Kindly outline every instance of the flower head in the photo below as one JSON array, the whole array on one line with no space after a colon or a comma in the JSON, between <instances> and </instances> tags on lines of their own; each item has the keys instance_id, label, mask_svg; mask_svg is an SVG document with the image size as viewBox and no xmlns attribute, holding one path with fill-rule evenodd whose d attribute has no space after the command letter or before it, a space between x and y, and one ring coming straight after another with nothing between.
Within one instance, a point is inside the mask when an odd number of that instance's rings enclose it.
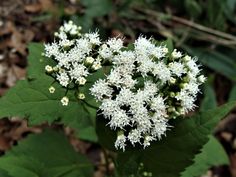
<instances>
[{"instance_id":1,"label":"flower head","mask_svg":"<svg viewBox=\"0 0 236 177\"><path fill-rule=\"evenodd\" d=\"M56 39L52 44L45 44L45 49L44 56L56 62L55 66L45 66L46 73L56 79L61 86L67 89L74 89L77 99L87 101L87 92L83 92L83 90L89 89L91 94L100 103L99 111L107 121L107 126L118 133L115 143L115 148L124 150L128 144L135 146L140 145L144 148L149 147L152 141L160 140L165 135L167 130L171 127L168 123L169 119L184 115L196 107L194 103L200 90L199 87L206 79L204 75L200 75L200 67L197 63L197 59L183 54L175 48L172 52L164 45L159 45L151 38L147 38L141 35L133 44L133 49L126 48L122 39L118 38L111 38L105 42L100 39L98 31L91 33L81 33L81 28L70 22L64 24L55 35ZM61 99L62 106L67 106L69 102L68 96ZM99 77L104 68L109 68L103 76ZM52 93L55 91L55 87L50 87L48 92Z\"/></svg>"}]
</instances>

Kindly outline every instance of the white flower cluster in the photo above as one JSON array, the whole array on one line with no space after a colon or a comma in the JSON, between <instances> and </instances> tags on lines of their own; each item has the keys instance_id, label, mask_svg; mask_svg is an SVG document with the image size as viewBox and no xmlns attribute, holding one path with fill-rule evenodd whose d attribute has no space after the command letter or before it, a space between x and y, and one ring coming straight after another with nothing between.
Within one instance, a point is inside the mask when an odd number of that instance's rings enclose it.
<instances>
[{"instance_id":1,"label":"white flower cluster","mask_svg":"<svg viewBox=\"0 0 236 177\"><path fill-rule=\"evenodd\" d=\"M61 27L58 33L55 33L56 38L55 42L45 45L45 56L55 61L55 66L47 65L45 68L46 72L56 79L63 87L75 88L77 90L85 85L87 76L91 74L104 66L111 65L111 71L107 74L105 79L98 79L90 89L92 95L101 103L99 111L108 122L109 127L118 133L115 148L124 150L128 144L135 145L139 144L146 148L153 141L160 139L166 132L169 126L168 120L185 114L194 109L196 97L199 90L199 85L205 81L205 77L200 74L200 70L195 58L183 54L175 49L171 51L164 45L157 45L153 39L148 39L142 36L137 39L131 47L125 47L122 39L116 38L112 38L104 42L101 41L97 32L81 34L80 32L81 28L70 22ZM61 100L62 105L66 106L70 103L68 97L64 96ZM85 94L78 92L77 99L85 99ZM51 85L49 92L54 94L55 88Z\"/></svg>"},{"instance_id":2,"label":"white flower cluster","mask_svg":"<svg viewBox=\"0 0 236 177\"><path fill-rule=\"evenodd\" d=\"M199 74L200 69L196 63L196 59L192 59L189 55L184 55L175 49L171 54L166 47L162 45L155 45L153 41L144 37L139 37L134 43L134 50L128 50L122 46L122 41L116 41L116 44L105 44L100 51L101 58L108 60L112 63L112 69L109 75L105 79L97 81L90 90L92 94L101 102L100 110L104 117L109 121L108 125L114 130L118 132L117 139L115 143L115 148L125 150L126 145L129 143L134 146L140 143L144 148L150 145L150 142L161 138L169 127L168 123L168 119L183 115L195 107L194 102L199 91L199 85L205 81L205 77Z\"/></svg>"},{"instance_id":3,"label":"white flower cluster","mask_svg":"<svg viewBox=\"0 0 236 177\"><path fill-rule=\"evenodd\" d=\"M100 58L94 58L93 56L96 52L95 48L101 44L98 32L81 34L81 27L76 25L71 21L60 27L59 32L56 32L55 35L56 38L54 42L50 44L45 44L45 49L44 56L45 56L56 61L55 66L46 65L45 67L46 72L56 79L63 87L69 87L70 84L75 87L75 85L79 86L83 86L87 82L86 78L90 73L95 71L101 68L101 62ZM68 105L69 100L66 96L66 99L63 97L61 101L64 106ZM78 93L78 99L84 99L84 95L80 96L84 93ZM55 89L51 86L49 90L51 94L54 93Z\"/></svg>"}]
</instances>

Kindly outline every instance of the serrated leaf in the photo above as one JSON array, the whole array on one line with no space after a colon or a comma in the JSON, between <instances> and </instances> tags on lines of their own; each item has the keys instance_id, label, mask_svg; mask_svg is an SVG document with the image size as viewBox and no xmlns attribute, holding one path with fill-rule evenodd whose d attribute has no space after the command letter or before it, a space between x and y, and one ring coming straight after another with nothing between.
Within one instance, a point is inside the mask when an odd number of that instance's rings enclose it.
<instances>
[{"instance_id":1,"label":"serrated leaf","mask_svg":"<svg viewBox=\"0 0 236 177\"><path fill-rule=\"evenodd\" d=\"M140 162L143 162L146 170L152 172L153 176L172 177L178 177L180 173L187 167L193 163L193 159L195 155L199 152L203 145L207 143L208 139L208 136L212 131L218 122L235 106L235 102L232 102L215 109L200 113L194 116L189 118L179 119L174 120L170 123L173 127L162 140L151 144L151 146L145 150L132 148L132 151L127 150L124 155L126 159L122 160L122 157L118 163L118 169L125 169L121 167L126 165L126 161L127 157L133 158L133 156L140 156ZM105 147L114 147L115 138L115 134L113 139L108 137L109 133L111 135L115 133L112 131L108 132L108 129L102 128L102 124L97 124L97 130L98 134L100 143L105 142ZM120 175L128 175L124 171L120 171ZM136 153L132 152L136 150Z\"/></svg>"},{"instance_id":2,"label":"serrated leaf","mask_svg":"<svg viewBox=\"0 0 236 177\"><path fill-rule=\"evenodd\" d=\"M72 173L76 174L79 177L83 177L92 176L93 170L92 164L88 161L86 157L80 154L75 152L64 135L60 133L50 130L45 130L42 134L34 135L30 135L26 139L21 141L18 145L14 147L9 151L4 156L0 158L0 169L3 169L12 177L67 177L67 174Z\"/></svg>"},{"instance_id":3,"label":"serrated leaf","mask_svg":"<svg viewBox=\"0 0 236 177\"><path fill-rule=\"evenodd\" d=\"M210 136L210 138L208 142L204 145L200 153L196 155L195 159L194 157L194 162L192 165L185 169L185 170L181 175L181 177L197 177L203 174L210 168L214 166L225 165L229 164L229 161L228 156L225 151L221 144L219 143L217 139L212 136Z\"/></svg>"},{"instance_id":4,"label":"serrated leaf","mask_svg":"<svg viewBox=\"0 0 236 177\"><path fill-rule=\"evenodd\" d=\"M89 103L94 103L94 99L88 94L89 90L88 90L92 83L92 82L83 88L87 97L84 101L78 100L75 98L74 91L70 90L66 93L70 100L68 106L64 106L60 103L60 99L65 95L66 89L61 87L57 82L52 85L57 89L54 94L49 93L48 89L55 80L51 77L46 75L44 67L48 64L52 64L53 61L41 56L41 54L43 51L43 44L32 43L29 47L29 61L28 76L31 80L23 80L18 82L15 87L11 88L0 100L0 117L4 117L17 116L24 118L28 118L30 124L38 124L42 123L46 121L50 123L57 121L65 125L69 126L77 131L78 136L83 139L93 141L97 141L97 137L95 131L95 124L96 114L93 113L96 112L96 108L90 108ZM101 70L100 72L95 72L94 77L100 76L103 74Z\"/></svg>"}]
</instances>

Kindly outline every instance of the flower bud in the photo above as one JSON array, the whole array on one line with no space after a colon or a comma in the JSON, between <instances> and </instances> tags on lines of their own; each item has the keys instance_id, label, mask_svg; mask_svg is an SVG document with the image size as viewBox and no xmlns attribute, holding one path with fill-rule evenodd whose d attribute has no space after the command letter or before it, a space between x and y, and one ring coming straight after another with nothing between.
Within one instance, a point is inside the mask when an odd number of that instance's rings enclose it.
<instances>
[{"instance_id":1,"label":"flower bud","mask_svg":"<svg viewBox=\"0 0 236 177\"><path fill-rule=\"evenodd\" d=\"M61 99L62 106L63 105L64 106L68 106L69 100L69 98L65 96Z\"/></svg>"},{"instance_id":2,"label":"flower bud","mask_svg":"<svg viewBox=\"0 0 236 177\"><path fill-rule=\"evenodd\" d=\"M188 55L187 55L182 59L186 62L187 62L191 60L191 57Z\"/></svg>"},{"instance_id":3,"label":"flower bud","mask_svg":"<svg viewBox=\"0 0 236 177\"><path fill-rule=\"evenodd\" d=\"M83 93L79 93L78 95L78 99L82 100L85 99L85 95Z\"/></svg>"},{"instance_id":4,"label":"flower bud","mask_svg":"<svg viewBox=\"0 0 236 177\"><path fill-rule=\"evenodd\" d=\"M79 85L84 85L85 84L87 80L83 77L80 77L78 81L79 83Z\"/></svg>"},{"instance_id":5,"label":"flower bud","mask_svg":"<svg viewBox=\"0 0 236 177\"><path fill-rule=\"evenodd\" d=\"M174 59L177 59L181 57L182 57L182 56L181 52L177 51L177 49L173 49L175 50L171 53L171 57Z\"/></svg>"},{"instance_id":6,"label":"flower bud","mask_svg":"<svg viewBox=\"0 0 236 177\"><path fill-rule=\"evenodd\" d=\"M85 60L85 64L90 65L94 62L94 58L92 57L87 57Z\"/></svg>"},{"instance_id":7,"label":"flower bud","mask_svg":"<svg viewBox=\"0 0 236 177\"><path fill-rule=\"evenodd\" d=\"M52 73L53 72L53 68L49 65L47 65L46 64L45 69L47 73Z\"/></svg>"},{"instance_id":8,"label":"flower bud","mask_svg":"<svg viewBox=\"0 0 236 177\"><path fill-rule=\"evenodd\" d=\"M49 91L50 93L54 93L55 91L55 89L52 85L50 88L49 86Z\"/></svg>"},{"instance_id":9,"label":"flower bud","mask_svg":"<svg viewBox=\"0 0 236 177\"><path fill-rule=\"evenodd\" d=\"M97 70L101 68L102 67L100 62L94 62L92 66L93 71L94 70Z\"/></svg>"},{"instance_id":10,"label":"flower bud","mask_svg":"<svg viewBox=\"0 0 236 177\"><path fill-rule=\"evenodd\" d=\"M170 97L174 98L175 97L175 93L173 92L171 92L169 93Z\"/></svg>"},{"instance_id":11,"label":"flower bud","mask_svg":"<svg viewBox=\"0 0 236 177\"><path fill-rule=\"evenodd\" d=\"M171 77L169 81L170 84L175 84L176 83L176 79L172 77Z\"/></svg>"},{"instance_id":12,"label":"flower bud","mask_svg":"<svg viewBox=\"0 0 236 177\"><path fill-rule=\"evenodd\" d=\"M200 83L204 83L206 81L206 77L204 75L200 75L198 78L198 80Z\"/></svg>"},{"instance_id":13,"label":"flower bud","mask_svg":"<svg viewBox=\"0 0 236 177\"><path fill-rule=\"evenodd\" d=\"M179 85L182 90L184 88L189 84L185 83L180 83Z\"/></svg>"}]
</instances>

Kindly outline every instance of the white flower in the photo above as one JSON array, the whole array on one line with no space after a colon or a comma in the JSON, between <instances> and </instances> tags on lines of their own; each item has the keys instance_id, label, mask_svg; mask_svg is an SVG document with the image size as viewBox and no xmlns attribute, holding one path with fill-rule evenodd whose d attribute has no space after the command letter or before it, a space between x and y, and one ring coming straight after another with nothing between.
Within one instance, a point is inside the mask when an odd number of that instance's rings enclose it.
<instances>
[{"instance_id":1,"label":"white flower","mask_svg":"<svg viewBox=\"0 0 236 177\"><path fill-rule=\"evenodd\" d=\"M152 51L151 54L158 59L161 59L162 58L167 54L168 50L167 48L162 46L157 46L159 47L155 47Z\"/></svg>"},{"instance_id":2,"label":"white flower","mask_svg":"<svg viewBox=\"0 0 236 177\"><path fill-rule=\"evenodd\" d=\"M197 64L196 63L196 59L193 59L189 60L186 64L189 69L193 75L197 75L200 71Z\"/></svg>"},{"instance_id":3,"label":"white flower","mask_svg":"<svg viewBox=\"0 0 236 177\"><path fill-rule=\"evenodd\" d=\"M92 48L90 41L86 38L79 38L81 39L76 39L76 49L82 53L83 54L87 54L87 55L91 52Z\"/></svg>"},{"instance_id":4,"label":"white flower","mask_svg":"<svg viewBox=\"0 0 236 177\"><path fill-rule=\"evenodd\" d=\"M131 103L134 96L134 94L131 90L124 88L122 88L116 98L117 103L121 106L125 105L129 105Z\"/></svg>"},{"instance_id":5,"label":"white flower","mask_svg":"<svg viewBox=\"0 0 236 177\"><path fill-rule=\"evenodd\" d=\"M59 45L57 43L53 42L52 44L46 44L44 45L45 49L44 47L45 53L43 54L47 57L56 56L58 54L59 50Z\"/></svg>"},{"instance_id":6,"label":"white flower","mask_svg":"<svg viewBox=\"0 0 236 177\"><path fill-rule=\"evenodd\" d=\"M137 84L137 81L133 79L131 75L128 75L121 80L122 81L122 85L127 88L132 88L136 85L134 84Z\"/></svg>"},{"instance_id":7,"label":"white flower","mask_svg":"<svg viewBox=\"0 0 236 177\"><path fill-rule=\"evenodd\" d=\"M122 40L119 38L112 38L108 40L107 43L110 48L113 52L118 52L123 46L123 40Z\"/></svg>"},{"instance_id":8,"label":"white flower","mask_svg":"<svg viewBox=\"0 0 236 177\"><path fill-rule=\"evenodd\" d=\"M128 137L127 137L133 146L137 143L140 143L142 136L141 137L141 132L137 129L133 129L128 135Z\"/></svg>"},{"instance_id":9,"label":"white flower","mask_svg":"<svg viewBox=\"0 0 236 177\"><path fill-rule=\"evenodd\" d=\"M101 43L98 32L94 32L92 33L87 33L86 32L85 37L89 39L90 43L94 45L98 45L101 44Z\"/></svg>"},{"instance_id":10,"label":"white flower","mask_svg":"<svg viewBox=\"0 0 236 177\"><path fill-rule=\"evenodd\" d=\"M130 121L130 118L129 117L124 110L120 109L119 109L115 112L114 112L112 117L111 118L110 122L108 124L110 125L111 129L115 129L118 128L122 129L126 126L129 125Z\"/></svg>"},{"instance_id":11,"label":"white flower","mask_svg":"<svg viewBox=\"0 0 236 177\"><path fill-rule=\"evenodd\" d=\"M69 98L65 96L61 99L62 106L63 105L64 106L68 106L69 100Z\"/></svg>"},{"instance_id":12,"label":"white flower","mask_svg":"<svg viewBox=\"0 0 236 177\"><path fill-rule=\"evenodd\" d=\"M92 64L94 62L94 58L92 57L86 57L85 62L87 64Z\"/></svg>"},{"instance_id":13,"label":"white flower","mask_svg":"<svg viewBox=\"0 0 236 177\"><path fill-rule=\"evenodd\" d=\"M191 57L188 55L187 55L182 59L186 62L187 62L191 60Z\"/></svg>"},{"instance_id":14,"label":"white flower","mask_svg":"<svg viewBox=\"0 0 236 177\"><path fill-rule=\"evenodd\" d=\"M102 66L100 61L95 61L92 66L92 69L97 70L101 68Z\"/></svg>"},{"instance_id":15,"label":"white flower","mask_svg":"<svg viewBox=\"0 0 236 177\"><path fill-rule=\"evenodd\" d=\"M114 56L112 60L115 65L133 65L133 64L135 60L135 56L134 52L130 51L123 51L118 54L119 55Z\"/></svg>"},{"instance_id":16,"label":"white flower","mask_svg":"<svg viewBox=\"0 0 236 177\"><path fill-rule=\"evenodd\" d=\"M158 62L158 63L153 65L153 69L152 73L155 74L153 75L160 79L162 83L164 83L169 80L170 80L171 76L171 73L168 67L162 62Z\"/></svg>"},{"instance_id":17,"label":"white flower","mask_svg":"<svg viewBox=\"0 0 236 177\"><path fill-rule=\"evenodd\" d=\"M151 102L150 108L154 111L160 115L166 115L166 106L163 98L159 95L157 96L152 98L150 104Z\"/></svg>"},{"instance_id":18,"label":"white flower","mask_svg":"<svg viewBox=\"0 0 236 177\"><path fill-rule=\"evenodd\" d=\"M189 94L196 95L199 91L199 87L198 89L199 85L199 84L194 82L190 82L187 84L185 84L185 88L184 86L183 91L189 92Z\"/></svg>"},{"instance_id":19,"label":"white flower","mask_svg":"<svg viewBox=\"0 0 236 177\"><path fill-rule=\"evenodd\" d=\"M151 55L155 48L155 45L151 43L151 40L150 39L146 39L146 38L141 36L135 41L134 46L135 44L135 50L138 56L142 56L141 57L146 55L147 56Z\"/></svg>"},{"instance_id":20,"label":"white flower","mask_svg":"<svg viewBox=\"0 0 236 177\"><path fill-rule=\"evenodd\" d=\"M171 84L175 84L176 83L176 79L174 77L170 77L169 81Z\"/></svg>"},{"instance_id":21,"label":"white flower","mask_svg":"<svg viewBox=\"0 0 236 177\"><path fill-rule=\"evenodd\" d=\"M109 119L120 109L119 104L118 102L110 99L104 99L100 107L98 108L103 112L101 113L105 116L104 117Z\"/></svg>"},{"instance_id":22,"label":"white flower","mask_svg":"<svg viewBox=\"0 0 236 177\"><path fill-rule=\"evenodd\" d=\"M204 83L206 81L206 77L204 75L200 75L198 78L198 80L200 83Z\"/></svg>"},{"instance_id":23,"label":"white flower","mask_svg":"<svg viewBox=\"0 0 236 177\"><path fill-rule=\"evenodd\" d=\"M54 93L56 89L52 86L49 87L49 92L52 93Z\"/></svg>"},{"instance_id":24,"label":"white flower","mask_svg":"<svg viewBox=\"0 0 236 177\"><path fill-rule=\"evenodd\" d=\"M175 59L181 58L182 57L182 53L178 51L176 50L178 49L174 49L174 50L171 54L171 56Z\"/></svg>"},{"instance_id":25,"label":"white flower","mask_svg":"<svg viewBox=\"0 0 236 177\"><path fill-rule=\"evenodd\" d=\"M107 79L109 83L109 84L114 85L118 87L119 87L122 82L121 77L121 75L119 69L115 68L116 69L113 69L107 77Z\"/></svg>"},{"instance_id":26,"label":"white flower","mask_svg":"<svg viewBox=\"0 0 236 177\"><path fill-rule=\"evenodd\" d=\"M183 64L178 62L170 62L172 63L168 63L170 64L168 65L170 70L171 70L172 73L179 77L183 74L187 72L186 71Z\"/></svg>"},{"instance_id":27,"label":"white flower","mask_svg":"<svg viewBox=\"0 0 236 177\"><path fill-rule=\"evenodd\" d=\"M70 80L68 76L65 72L63 72L57 75L57 79L61 85L65 87L69 84Z\"/></svg>"},{"instance_id":28,"label":"white flower","mask_svg":"<svg viewBox=\"0 0 236 177\"><path fill-rule=\"evenodd\" d=\"M103 44L99 50L98 52L101 57L105 59L111 59L113 55L113 53L111 49L107 47L109 46L105 45L107 44Z\"/></svg>"},{"instance_id":29,"label":"white flower","mask_svg":"<svg viewBox=\"0 0 236 177\"><path fill-rule=\"evenodd\" d=\"M84 85L85 84L87 80L83 77L81 77L78 79L79 85Z\"/></svg>"},{"instance_id":30,"label":"white flower","mask_svg":"<svg viewBox=\"0 0 236 177\"><path fill-rule=\"evenodd\" d=\"M50 73L54 71L53 70L52 66L46 65L45 68L46 72Z\"/></svg>"},{"instance_id":31,"label":"white flower","mask_svg":"<svg viewBox=\"0 0 236 177\"><path fill-rule=\"evenodd\" d=\"M85 95L83 93L79 93L78 95L78 99L82 100L85 99Z\"/></svg>"},{"instance_id":32,"label":"white flower","mask_svg":"<svg viewBox=\"0 0 236 177\"><path fill-rule=\"evenodd\" d=\"M102 100L104 96L107 97L111 97L113 92L113 90L106 81L100 79L98 80L97 80L90 90L92 95L94 95L98 100Z\"/></svg>"},{"instance_id":33,"label":"white flower","mask_svg":"<svg viewBox=\"0 0 236 177\"><path fill-rule=\"evenodd\" d=\"M154 137L158 137L156 138L161 139L162 136L165 135L166 132L169 126L167 123L168 120L163 118L161 118L157 115L154 114L153 119L152 117L153 125L154 125L152 130L151 133L151 135Z\"/></svg>"},{"instance_id":34,"label":"white flower","mask_svg":"<svg viewBox=\"0 0 236 177\"><path fill-rule=\"evenodd\" d=\"M170 53L167 47L162 45L158 45L153 39L140 36L134 43L134 49L124 47L123 40L118 38L111 38L107 41L101 41L98 32L80 34L81 27L77 26L71 21L62 26L56 34L56 40L50 44L45 44L45 51L43 55L57 63L53 66L45 66L46 73L52 75L62 86L70 89L74 86L77 99L85 100L85 94L81 92L84 87L89 87L85 84L93 84L90 89L90 93L101 103L99 107L99 112L106 120L109 127L114 130L119 132L115 143L115 147L124 151L127 143L131 143L134 147L138 143L145 148L149 146L152 141L160 140L165 134L169 127L168 120L185 114L190 111L195 107L194 101L195 101L199 92L199 87L206 79L200 72L196 59L182 53L176 49ZM106 71L105 78L93 81L93 73L96 79L101 71ZM67 106L69 102L68 96L61 99L62 106ZM51 86L48 91L51 93L55 92L55 88ZM100 69L104 66L104 70Z\"/></svg>"},{"instance_id":35,"label":"white flower","mask_svg":"<svg viewBox=\"0 0 236 177\"><path fill-rule=\"evenodd\" d=\"M121 134L117 136L117 138L115 142L115 145L116 149L123 149L121 150L125 151L126 142L126 138L124 134L122 132Z\"/></svg>"},{"instance_id":36,"label":"white flower","mask_svg":"<svg viewBox=\"0 0 236 177\"><path fill-rule=\"evenodd\" d=\"M195 100L195 97L190 95L184 90L182 90L182 91L178 93L175 97L176 99L181 101L181 105L185 112L186 114L189 111L193 110L193 109L196 105L194 104Z\"/></svg>"},{"instance_id":37,"label":"white flower","mask_svg":"<svg viewBox=\"0 0 236 177\"><path fill-rule=\"evenodd\" d=\"M145 136L143 144L144 148L145 148L149 146L150 146L150 142L154 140L157 140L153 137L148 135L146 136Z\"/></svg>"},{"instance_id":38,"label":"white flower","mask_svg":"<svg viewBox=\"0 0 236 177\"><path fill-rule=\"evenodd\" d=\"M140 66L136 69L140 72L142 72L140 73L144 76L146 76L150 71L151 73L153 66L156 64L150 60L146 59L144 59L144 60L140 62Z\"/></svg>"},{"instance_id":39,"label":"white flower","mask_svg":"<svg viewBox=\"0 0 236 177\"><path fill-rule=\"evenodd\" d=\"M79 64L75 63L72 68L71 68L69 72L71 79L76 79L74 80L78 81L82 78L80 77L86 76L84 77L88 76L89 73L87 69L83 64Z\"/></svg>"}]
</instances>

